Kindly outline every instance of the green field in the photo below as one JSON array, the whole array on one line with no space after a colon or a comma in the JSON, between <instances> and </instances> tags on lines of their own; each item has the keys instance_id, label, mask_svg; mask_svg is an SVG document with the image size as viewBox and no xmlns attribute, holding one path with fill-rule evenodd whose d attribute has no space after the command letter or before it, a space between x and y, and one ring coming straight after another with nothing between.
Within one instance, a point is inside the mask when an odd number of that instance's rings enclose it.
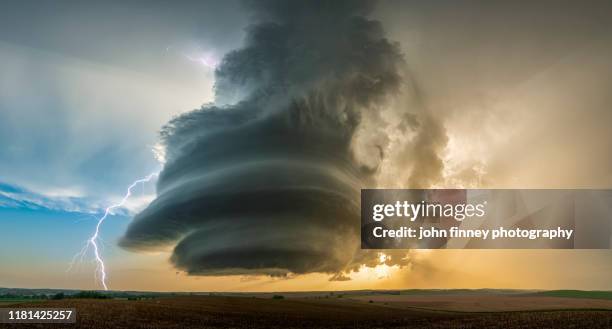
<instances>
[{"instance_id":1,"label":"green field","mask_svg":"<svg viewBox=\"0 0 612 329\"><path fill-rule=\"evenodd\" d=\"M27 302L36 302L37 300L30 299L16 298L13 298L9 299L0 299L0 305L5 305L22 303Z\"/></svg>"},{"instance_id":2,"label":"green field","mask_svg":"<svg viewBox=\"0 0 612 329\"><path fill-rule=\"evenodd\" d=\"M552 290L550 291L545 291L534 293L533 295L541 296L554 297L579 298L597 299L601 299L612 300L612 291L594 291L572 290Z\"/></svg>"}]
</instances>

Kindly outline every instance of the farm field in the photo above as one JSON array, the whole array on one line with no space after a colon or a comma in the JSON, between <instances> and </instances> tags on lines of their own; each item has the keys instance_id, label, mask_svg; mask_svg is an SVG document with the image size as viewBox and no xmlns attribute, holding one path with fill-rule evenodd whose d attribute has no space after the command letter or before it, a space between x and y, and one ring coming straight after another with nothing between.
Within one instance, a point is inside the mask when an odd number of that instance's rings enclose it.
<instances>
[{"instance_id":1,"label":"farm field","mask_svg":"<svg viewBox=\"0 0 612 329\"><path fill-rule=\"evenodd\" d=\"M93 299L71 299L15 304L19 307L75 307L77 311L77 324L0 324L0 328L191 328L271 328L379 328L383 327L406 328L507 328L511 327L530 328L552 327L559 328L609 328L612 323L612 310L588 310L584 309L541 311L487 312L452 312L434 309L448 308L441 304L428 303L430 309L409 307L411 301L388 302L390 295L383 299L375 295L364 301L360 297L340 298L292 298L278 299L255 297L215 296L193 296L165 297L141 300ZM567 303L563 305L585 308L591 301L586 304ZM551 302L547 297L541 297L544 304ZM456 295L448 303L458 303ZM523 297L503 297L516 298L518 302L524 301ZM444 298L438 295L436 301L443 302Z\"/></svg>"},{"instance_id":2,"label":"farm field","mask_svg":"<svg viewBox=\"0 0 612 329\"><path fill-rule=\"evenodd\" d=\"M487 294L477 295L460 295L450 294L448 295L382 295L354 296L349 298L361 301L378 303L382 303L389 307L410 308L464 312L492 312L515 311L551 310L570 309L595 309L608 310L612 311L612 300L604 299L595 299L560 297L536 296L514 295L491 295Z\"/></svg>"},{"instance_id":3,"label":"farm field","mask_svg":"<svg viewBox=\"0 0 612 329\"><path fill-rule=\"evenodd\" d=\"M29 302L32 300L24 299L0 299L0 305L8 305L18 303Z\"/></svg>"}]
</instances>

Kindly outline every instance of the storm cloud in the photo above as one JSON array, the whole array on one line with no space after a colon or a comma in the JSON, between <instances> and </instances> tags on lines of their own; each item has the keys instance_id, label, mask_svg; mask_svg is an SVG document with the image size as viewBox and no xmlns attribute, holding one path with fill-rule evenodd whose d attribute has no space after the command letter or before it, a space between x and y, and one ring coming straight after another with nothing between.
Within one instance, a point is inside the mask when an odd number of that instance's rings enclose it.
<instances>
[{"instance_id":1,"label":"storm cloud","mask_svg":"<svg viewBox=\"0 0 612 329\"><path fill-rule=\"evenodd\" d=\"M332 273L338 280L346 278L340 274L363 265L375 265L375 254L359 251L359 195L361 187L374 186L392 138L388 136L381 118L392 100L405 89L404 60L397 44L387 40L379 22L367 18L373 3L369 1L260 1L246 3L253 15L253 24L248 28L244 47L226 54L216 72L215 103L174 118L161 131L166 161L158 182L156 199L134 219L120 243L123 247L134 250L150 250L173 247L172 262L177 268L196 275L244 274L286 275L315 272ZM441 128L429 131L430 121L406 116L393 131L410 131L427 140L428 134L419 134L417 125L431 134L442 134ZM421 149L427 141L414 138L418 152L440 160ZM427 172L426 168L415 164L419 172ZM402 256L388 258L402 262ZM405 109L393 111L402 114Z\"/></svg>"}]
</instances>

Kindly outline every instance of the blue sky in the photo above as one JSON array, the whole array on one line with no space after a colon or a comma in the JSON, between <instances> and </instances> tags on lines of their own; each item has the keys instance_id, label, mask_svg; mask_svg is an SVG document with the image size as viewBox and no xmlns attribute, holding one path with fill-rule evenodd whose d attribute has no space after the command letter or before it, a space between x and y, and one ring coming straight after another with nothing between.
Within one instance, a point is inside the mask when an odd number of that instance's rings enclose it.
<instances>
[{"instance_id":1,"label":"blue sky","mask_svg":"<svg viewBox=\"0 0 612 329\"><path fill-rule=\"evenodd\" d=\"M0 18L0 157L0 182L20 186L44 195L90 197L102 200L119 193L134 178L153 170L157 165L150 150L157 140L157 132L171 117L212 101L212 69L195 60L204 56L217 58L241 41L240 15L228 15L238 6L234 0L222 6L215 2L188 2L175 7L159 2L112 2L85 5L77 1L9 2L2 3ZM218 33L221 28L229 30L221 38Z\"/></svg>"},{"instance_id":2,"label":"blue sky","mask_svg":"<svg viewBox=\"0 0 612 329\"><path fill-rule=\"evenodd\" d=\"M188 3L172 8L161 2L111 2L84 5L78 1L8 2L0 5L0 157L0 264L52 272L60 276L91 234L105 207L120 199L131 182L161 168L152 151L157 141L159 128L173 116L212 101L212 69L198 60L203 57L215 60L240 41L242 30L234 27L220 39L218 31L240 23L241 17L230 13L238 6L234 1L222 6L213 1ZM115 244L133 214L154 196L154 183L138 188L127 208L108 218L102 229L105 258L127 257ZM17 272L4 267L0 272L0 286L27 284L27 280L12 280ZM96 287L92 279L86 286ZM84 260L90 262L91 253Z\"/></svg>"}]
</instances>

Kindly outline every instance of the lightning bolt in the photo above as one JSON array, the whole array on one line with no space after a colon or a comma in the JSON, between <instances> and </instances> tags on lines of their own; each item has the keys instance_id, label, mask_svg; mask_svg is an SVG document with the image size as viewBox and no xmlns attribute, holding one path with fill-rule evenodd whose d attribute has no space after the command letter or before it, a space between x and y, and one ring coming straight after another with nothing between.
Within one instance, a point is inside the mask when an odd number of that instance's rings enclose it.
<instances>
[{"instance_id":1,"label":"lightning bolt","mask_svg":"<svg viewBox=\"0 0 612 329\"><path fill-rule=\"evenodd\" d=\"M217 59L213 56L209 54L205 54L197 56L191 56L183 53L183 57L190 61L195 62L201 64L209 69L210 69L214 70L217 66L219 64Z\"/></svg>"},{"instance_id":2,"label":"lightning bolt","mask_svg":"<svg viewBox=\"0 0 612 329\"><path fill-rule=\"evenodd\" d=\"M127 189L126 193L118 203L108 206L105 210L103 215L98 219L93 233L81 251L74 256L72 261L69 266L68 271L72 268L77 259L82 259L91 246L92 247L95 261L96 263L96 278L100 280L101 285L105 291L108 290L106 267L98 245L98 241L100 237L100 228L109 215L113 214L113 210L124 206L132 194L132 190L139 184L144 184L159 176L159 172L154 172L143 178L134 181Z\"/></svg>"}]
</instances>

